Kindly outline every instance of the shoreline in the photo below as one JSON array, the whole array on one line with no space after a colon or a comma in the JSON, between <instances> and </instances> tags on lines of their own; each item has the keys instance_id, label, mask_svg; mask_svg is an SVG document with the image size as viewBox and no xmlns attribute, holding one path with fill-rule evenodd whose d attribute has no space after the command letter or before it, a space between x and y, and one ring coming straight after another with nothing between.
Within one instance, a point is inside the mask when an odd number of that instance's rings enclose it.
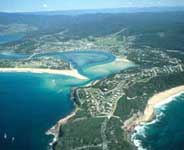
<instances>
[{"instance_id":1,"label":"shoreline","mask_svg":"<svg viewBox=\"0 0 184 150\"><path fill-rule=\"evenodd\" d=\"M9 72L27 73L35 73L39 74L44 73L48 74L63 75L74 77L81 80L88 80L90 79L85 76L81 75L77 70L71 67L71 70L63 70L49 69L31 68L0 68L0 73ZM50 135L54 136L52 141L49 144L49 145L51 148L56 141L57 143L57 141L59 137L59 133L61 126L67 123L69 119L71 119L74 115L75 117L77 110L78 112L78 108L79 107L75 106L74 110L69 114L65 116L65 117L61 119L52 127L44 134L49 135ZM90 81L89 85L91 83Z\"/></svg>"},{"instance_id":2,"label":"shoreline","mask_svg":"<svg viewBox=\"0 0 184 150\"><path fill-rule=\"evenodd\" d=\"M49 135L55 136L54 137L52 141L53 142L48 143L50 144L48 145L52 147L54 143L58 141L59 136L60 132L60 128L63 127L61 126L67 123L69 119L70 119L74 116L75 116L78 110L77 106L75 109L74 107L74 111L70 113L70 114L65 117L61 119L52 127L44 134Z\"/></svg>"},{"instance_id":3,"label":"shoreline","mask_svg":"<svg viewBox=\"0 0 184 150\"><path fill-rule=\"evenodd\" d=\"M133 116L129 118L129 119L125 121L122 127L127 133L131 133L134 132L136 126L142 124L140 123L145 123L149 122L153 120L155 116L155 108L158 107L159 107L170 102L174 100L173 98L180 95L182 93L184 93L184 86L178 86L164 91L156 94L151 97L148 101L145 110L144 108L144 112L138 112L134 114L133 115Z\"/></svg>"},{"instance_id":4,"label":"shoreline","mask_svg":"<svg viewBox=\"0 0 184 150\"><path fill-rule=\"evenodd\" d=\"M174 100L173 98L178 96L183 93L184 93L184 86L177 86L179 87L172 88L168 90L164 91L154 95L154 96L149 99L146 107L144 111L144 115L140 118L141 119L137 121L139 122L148 122L152 120L154 116L154 112L156 107L161 106L170 102Z\"/></svg>"},{"instance_id":5,"label":"shoreline","mask_svg":"<svg viewBox=\"0 0 184 150\"><path fill-rule=\"evenodd\" d=\"M58 140L59 136L61 127L63 127L61 126L65 124L73 117L74 117L79 109L79 108L76 103L77 102L73 102L76 104L74 109L70 114L66 115L67 116L61 119L53 126L44 134L49 135L50 135L54 136L52 141L49 144L50 147L51 145L52 150L54 145ZM110 63L114 62L117 63L122 61L125 62L132 62L130 61L125 57L116 57L116 59ZM92 81L85 85L85 87L89 87L94 85L101 80L98 80L100 79ZM71 67L72 69L72 66Z\"/></svg>"},{"instance_id":6,"label":"shoreline","mask_svg":"<svg viewBox=\"0 0 184 150\"><path fill-rule=\"evenodd\" d=\"M52 141L49 144L49 146L53 149L54 144L58 141L59 136L60 132L60 130L62 127L62 125L66 124L71 118L75 116L79 108L76 103L77 102L73 102L76 104L74 109L70 114L66 115L67 116L61 119L53 126L44 134L49 135L50 135L54 136ZM126 62L130 62L127 58L123 57L116 57L116 59L110 63L114 62L118 62L122 61ZM98 80L100 79L92 81L85 85L85 87L89 87L94 85L101 80ZM71 67L72 69L72 66Z\"/></svg>"},{"instance_id":7,"label":"shoreline","mask_svg":"<svg viewBox=\"0 0 184 150\"><path fill-rule=\"evenodd\" d=\"M72 117L74 117L79 109L79 108L76 102L73 103L75 103L75 107L73 111L69 114L67 115L63 118L58 121L57 122L56 124L49 129L48 130L48 131L44 133L47 135L52 135L53 137L53 139L49 144L50 147L53 148L53 146L58 140L60 132L60 130L62 126L63 125L67 123ZM94 80L96 81L91 82L86 85L85 86L85 87L89 87L97 83L98 82L100 81L98 80Z\"/></svg>"},{"instance_id":8,"label":"shoreline","mask_svg":"<svg viewBox=\"0 0 184 150\"><path fill-rule=\"evenodd\" d=\"M146 107L144 110L144 112L138 112L134 114L133 115L133 116L129 118L129 119L125 121L122 127L123 130L125 130L127 139L132 145L138 147L137 143L136 145L135 142L136 141L132 141L132 137L137 131L136 132L136 127L142 124L151 122L154 119L155 115L155 109L171 102L175 100L175 97L180 96L183 92L184 94L184 85L180 86L178 86L161 92L154 95L150 98L149 99L147 103Z\"/></svg>"},{"instance_id":9,"label":"shoreline","mask_svg":"<svg viewBox=\"0 0 184 150\"><path fill-rule=\"evenodd\" d=\"M121 61L128 62L132 62L125 57L121 56L116 56L115 62L116 61L117 62Z\"/></svg>"},{"instance_id":10,"label":"shoreline","mask_svg":"<svg viewBox=\"0 0 184 150\"><path fill-rule=\"evenodd\" d=\"M63 70L49 69L33 68L0 68L0 72L18 72L22 73L20 72L25 73L41 73L39 74L44 73L51 74L60 75L64 75L74 77L81 80L87 80L89 79L85 76L81 75L78 71L78 70L72 68L71 70Z\"/></svg>"}]
</instances>

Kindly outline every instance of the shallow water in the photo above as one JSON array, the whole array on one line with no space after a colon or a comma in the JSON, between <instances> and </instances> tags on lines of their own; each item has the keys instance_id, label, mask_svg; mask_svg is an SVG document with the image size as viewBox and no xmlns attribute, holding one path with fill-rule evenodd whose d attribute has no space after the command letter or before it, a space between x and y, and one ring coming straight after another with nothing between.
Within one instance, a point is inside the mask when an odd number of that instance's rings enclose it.
<instances>
[{"instance_id":1,"label":"shallow water","mask_svg":"<svg viewBox=\"0 0 184 150\"><path fill-rule=\"evenodd\" d=\"M116 57L112 54L108 52L103 51L91 50L79 50L79 51L59 52L55 52L42 54L38 54L33 57L38 57L51 56L60 59L62 59L68 62L82 74L87 76L91 79L100 79L113 74L130 67L134 67L135 65L134 63L129 61L130 62L124 61L122 60L117 62L116 59Z\"/></svg>"},{"instance_id":2,"label":"shallow water","mask_svg":"<svg viewBox=\"0 0 184 150\"><path fill-rule=\"evenodd\" d=\"M71 63L74 68L78 68L78 69L82 68L96 65L110 62L114 61L116 57L110 53L109 52L93 50L80 50L76 51L60 52L54 52L38 54L33 57L38 57L51 56L60 59L62 59Z\"/></svg>"},{"instance_id":3,"label":"shallow water","mask_svg":"<svg viewBox=\"0 0 184 150\"><path fill-rule=\"evenodd\" d=\"M0 59L25 59L29 57L31 55L23 54L19 54L5 53L0 53Z\"/></svg>"},{"instance_id":4,"label":"shallow water","mask_svg":"<svg viewBox=\"0 0 184 150\"><path fill-rule=\"evenodd\" d=\"M175 99L171 102L167 104L160 106L156 108L156 117L152 122L143 124L144 125L138 126L136 127L137 131L137 133L133 135L133 139L136 144L139 145L139 150L145 149L148 150L183 150L184 148L184 124L183 126L184 118L184 93L179 96L172 99Z\"/></svg>"},{"instance_id":5,"label":"shallow water","mask_svg":"<svg viewBox=\"0 0 184 150\"><path fill-rule=\"evenodd\" d=\"M121 60L123 61L113 61L108 63L96 65L94 66L85 67L81 70L82 74L86 75L87 76L93 76L94 79L103 78L107 76L112 75L112 74L120 72L122 70L132 67L133 67L136 65L132 62L128 62Z\"/></svg>"}]
</instances>

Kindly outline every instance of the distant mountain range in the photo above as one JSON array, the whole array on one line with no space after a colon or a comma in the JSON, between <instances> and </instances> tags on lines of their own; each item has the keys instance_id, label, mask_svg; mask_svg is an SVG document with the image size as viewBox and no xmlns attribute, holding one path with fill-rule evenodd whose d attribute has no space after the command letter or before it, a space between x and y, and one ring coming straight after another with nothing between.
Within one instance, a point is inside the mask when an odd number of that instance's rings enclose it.
<instances>
[{"instance_id":1,"label":"distant mountain range","mask_svg":"<svg viewBox=\"0 0 184 150\"><path fill-rule=\"evenodd\" d=\"M131 13L148 12L161 12L184 11L184 7L150 7L138 8L134 7L136 8L131 7L133 8L117 8L101 9L94 9L78 10L73 10L57 11L51 11L35 12L27 12L23 14L28 14L43 15L47 15L51 16L56 15L72 15L72 16L85 14L89 14L106 13L114 13L112 14L119 13Z\"/></svg>"},{"instance_id":2,"label":"distant mountain range","mask_svg":"<svg viewBox=\"0 0 184 150\"><path fill-rule=\"evenodd\" d=\"M73 16L86 14L90 14L105 13L113 14L120 13L133 13L150 12L169 12L184 11L184 6L180 7L150 7L138 8L134 7L130 8L116 8L98 9L94 9L78 10L74 10L56 11L49 11L31 12L16 12L16 14L26 14L43 15L49 16L58 15L68 15ZM6 12L0 12L1 13L8 13ZM9 13L12 14L12 13L13 12Z\"/></svg>"}]
</instances>

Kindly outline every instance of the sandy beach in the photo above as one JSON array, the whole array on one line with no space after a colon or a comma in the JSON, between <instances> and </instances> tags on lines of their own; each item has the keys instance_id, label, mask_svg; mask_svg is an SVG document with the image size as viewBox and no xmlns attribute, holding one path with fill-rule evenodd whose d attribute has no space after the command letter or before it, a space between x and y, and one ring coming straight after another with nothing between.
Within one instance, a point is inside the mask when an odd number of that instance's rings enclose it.
<instances>
[{"instance_id":1,"label":"sandy beach","mask_svg":"<svg viewBox=\"0 0 184 150\"><path fill-rule=\"evenodd\" d=\"M46 73L50 74L63 75L69 76L77 78L81 80L87 80L88 78L80 74L79 73L76 69L66 70L47 69L33 68L0 68L0 72L23 72L27 73L25 72L36 73Z\"/></svg>"},{"instance_id":2,"label":"sandy beach","mask_svg":"<svg viewBox=\"0 0 184 150\"><path fill-rule=\"evenodd\" d=\"M145 109L143 117L139 120L142 122L146 122L151 121L154 115L154 110L156 106L162 105L168 103L173 100L173 97L177 97L175 96L179 95L184 92L184 86L179 86L174 88L173 88L157 94L152 97L148 100L148 103L146 109Z\"/></svg>"},{"instance_id":3,"label":"sandy beach","mask_svg":"<svg viewBox=\"0 0 184 150\"><path fill-rule=\"evenodd\" d=\"M123 61L124 62L130 62L130 60L129 60L125 57L121 56L117 56L115 60L117 62Z\"/></svg>"},{"instance_id":4,"label":"sandy beach","mask_svg":"<svg viewBox=\"0 0 184 150\"><path fill-rule=\"evenodd\" d=\"M180 95L182 93L184 93L184 86L180 86L173 88L159 93L154 95L154 96L149 99L146 107L144 111L144 113L140 112L137 113L132 116L132 117L125 121L122 127L124 129L129 132L135 131L134 130L135 126L136 126L142 123L152 121L153 118L155 114L154 113L156 107L166 104L174 100L173 98Z\"/></svg>"}]
</instances>

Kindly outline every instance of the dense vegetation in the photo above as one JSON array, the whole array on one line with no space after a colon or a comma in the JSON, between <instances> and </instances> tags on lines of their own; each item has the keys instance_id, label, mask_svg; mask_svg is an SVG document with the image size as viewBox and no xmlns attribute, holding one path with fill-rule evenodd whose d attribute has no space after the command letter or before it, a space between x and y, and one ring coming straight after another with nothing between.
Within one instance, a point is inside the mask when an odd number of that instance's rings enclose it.
<instances>
[{"instance_id":1,"label":"dense vegetation","mask_svg":"<svg viewBox=\"0 0 184 150\"><path fill-rule=\"evenodd\" d=\"M184 19L184 12L168 12L146 13L133 13L111 14L85 14L76 16L58 15L47 16L47 15L21 14L12 14L0 13L0 22L5 25L14 23L21 24L27 24L35 26L39 28L39 31L33 32L28 36L38 36L50 33L51 34L60 32L65 31L67 32L62 40L77 39L86 38L92 36L103 36L111 34L119 31L124 28L126 28L124 35L128 37L133 36L135 37L135 41L132 46L137 48L140 47L149 46L153 48L160 48L171 49L184 50Z\"/></svg>"}]
</instances>

